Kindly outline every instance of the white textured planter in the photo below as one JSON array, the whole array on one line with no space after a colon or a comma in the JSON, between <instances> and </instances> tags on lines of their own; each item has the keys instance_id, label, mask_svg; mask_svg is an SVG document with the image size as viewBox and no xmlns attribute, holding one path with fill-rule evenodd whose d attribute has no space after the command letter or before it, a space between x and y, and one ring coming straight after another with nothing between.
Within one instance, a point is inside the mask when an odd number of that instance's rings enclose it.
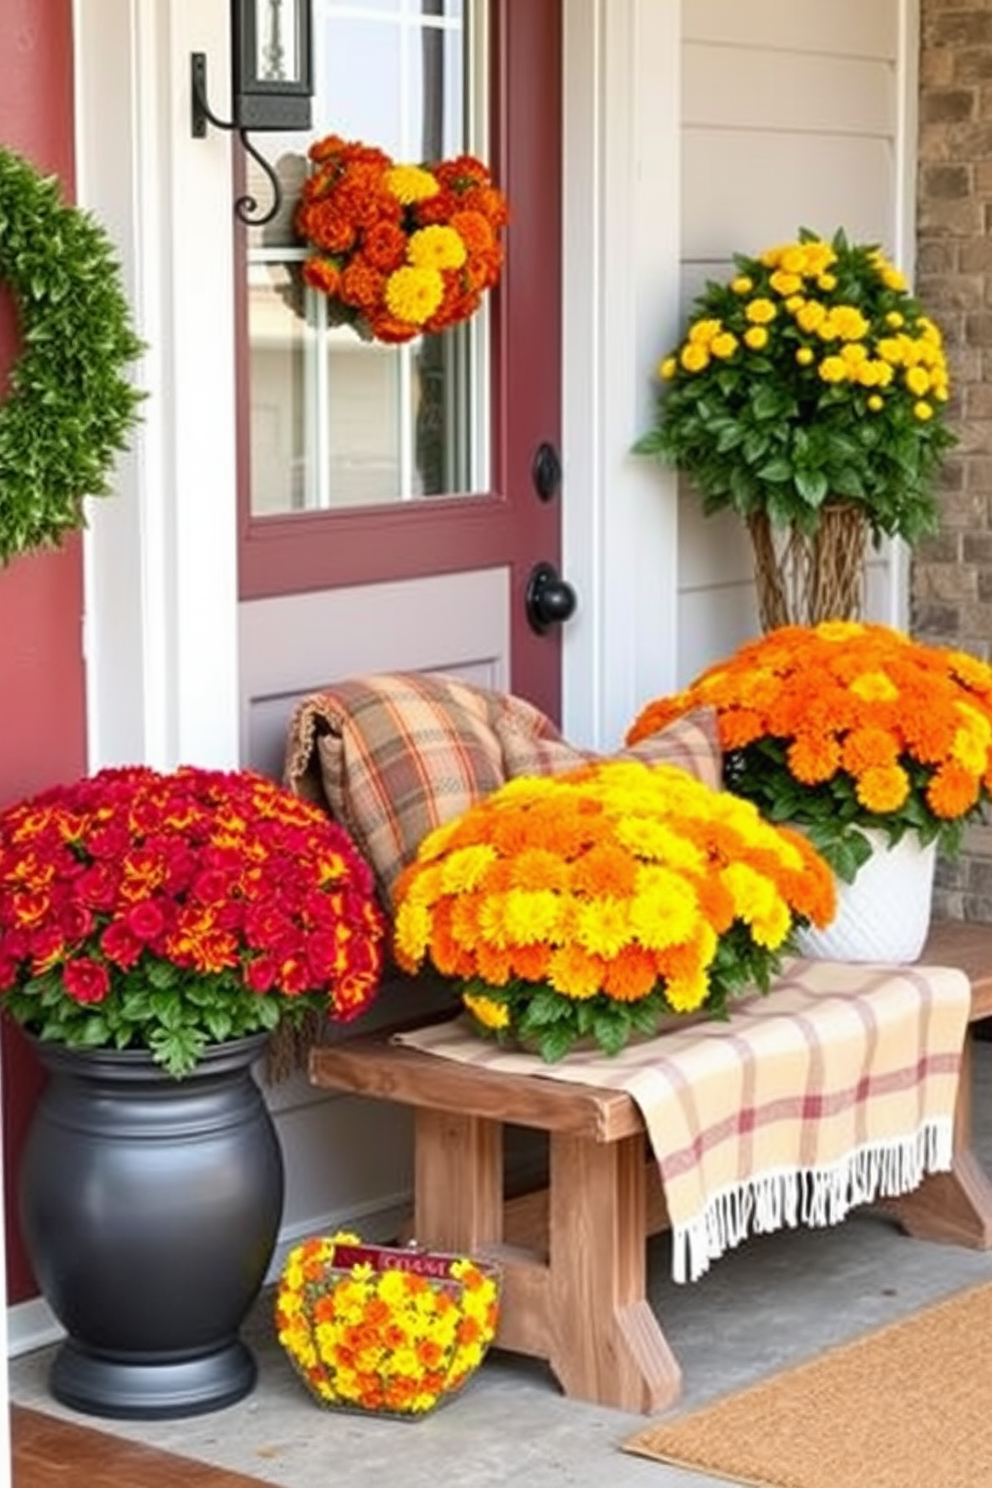
<instances>
[{"instance_id":1,"label":"white textured planter","mask_svg":"<svg viewBox=\"0 0 992 1488\"><path fill-rule=\"evenodd\" d=\"M922 848L916 833L908 833L891 849L883 833L869 830L864 833L872 841L874 852L859 871L852 885L838 880L838 905L836 919L822 931L810 928L796 935L799 954L813 959L864 962L910 963L919 956L929 931L936 852L935 841Z\"/></svg>"}]
</instances>

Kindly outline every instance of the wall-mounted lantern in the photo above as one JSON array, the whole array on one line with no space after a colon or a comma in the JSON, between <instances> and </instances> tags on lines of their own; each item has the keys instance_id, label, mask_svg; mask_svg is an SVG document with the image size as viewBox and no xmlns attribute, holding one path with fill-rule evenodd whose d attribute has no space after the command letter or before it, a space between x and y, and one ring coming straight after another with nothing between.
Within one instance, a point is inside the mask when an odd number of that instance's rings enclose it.
<instances>
[{"instance_id":1,"label":"wall-mounted lantern","mask_svg":"<svg viewBox=\"0 0 992 1488\"><path fill-rule=\"evenodd\" d=\"M265 172L273 190L273 203L266 213L259 214L257 201L250 195L241 196L233 207L238 219L255 227L271 220L280 209L282 193L276 172L247 137L247 130L298 130L311 128L312 70L312 21L311 0L231 0L231 86L233 119L224 122L211 111L207 97L207 60L204 52L191 53L191 128L194 138L205 137L208 123L217 128L236 131L245 149Z\"/></svg>"}]
</instances>

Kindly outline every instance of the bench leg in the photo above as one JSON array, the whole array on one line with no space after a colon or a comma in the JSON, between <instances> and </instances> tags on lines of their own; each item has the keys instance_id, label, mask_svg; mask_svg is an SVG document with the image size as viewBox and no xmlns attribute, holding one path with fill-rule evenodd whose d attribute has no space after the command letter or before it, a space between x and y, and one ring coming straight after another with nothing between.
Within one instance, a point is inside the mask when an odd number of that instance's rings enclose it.
<instances>
[{"instance_id":1,"label":"bench leg","mask_svg":"<svg viewBox=\"0 0 992 1488\"><path fill-rule=\"evenodd\" d=\"M549 1362L566 1395L634 1412L654 1412L668 1407L680 1396L682 1374L646 1298L646 1214L644 1142L640 1135L606 1145L554 1133L551 1138L549 1220L551 1314L556 1326Z\"/></svg>"},{"instance_id":2,"label":"bench leg","mask_svg":"<svg viewBox=\"0 0 992 1488\"><path fill-rule=\"evenodd\" d=\"M414 1227L417 1241L437 1248L467 1252L500 1244L503 1231L503 1162L502 1123L486 1119L418 1108L415 1118L415 1200Z\"/></svg>"},{"instance_id":3,"label":"bench leg","mask_svg":"<svg viewBox=\"0 0 992 1488\"><path fill-rule=\"evenodd\" d=\"M965 1042L959 1082L955 1120L953 1165L949 1172L928 1175L916 1190L887 1203L902 1227L911 1237L952 1243L969 1248L983 1250L992 1248L992 1183L973 1152L971 1142L972 1040L970 1032Z\"/></svg>"},{"instance_id":4,"label":"bench leg","mask_svg":"<svg viewBox=\"0 0 992 1488\"><path fill-rule=\"evenodd\" d=\"M546 1360L567 1396L633 1412L658 1412L675 1402L681 1390L681 1371L646 1300L646 1163L641 1135L608 1145L557 1134L551 1135L547 1255L503 1244L504 1207L501 1122L420 1108L416 1115L414 1234L419 1243L438 1248L492 1256L502 1266L503 1280L498 1346Z\"/></svg>"}]
</instances>

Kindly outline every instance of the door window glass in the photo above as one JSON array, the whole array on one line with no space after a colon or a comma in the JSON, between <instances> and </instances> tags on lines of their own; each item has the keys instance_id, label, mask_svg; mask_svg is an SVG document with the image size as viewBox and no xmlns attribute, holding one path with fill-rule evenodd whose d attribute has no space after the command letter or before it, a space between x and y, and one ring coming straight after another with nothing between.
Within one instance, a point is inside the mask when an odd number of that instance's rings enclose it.
<instances>
[{"instance_id":1,"label":"door window glass","mask_svg":"<svg viewBox=\"0 0 992 1488\"><path fill-rule=\"evenodd\" d=\"M293 209L307 166L306 151L312 139L331 133L381 147L399 161L429 162L467 152L485 157L483 55L486 32L485 4L450 0L314 0L315 89L312 133L270 134L265 143L284 190L284 203L273 221L248 231L247 274L248 375L250 418L250 513L254 517L351 508L486 491L490 484L488 437L488 343L486 306L467 323L398 346L362 341L352 328L333 324L326 298L303 284L300 267L307 253L293 232ZM247 189L265 209L267 186L259 167L247 156Z\"/></svg>"}]
</instances>

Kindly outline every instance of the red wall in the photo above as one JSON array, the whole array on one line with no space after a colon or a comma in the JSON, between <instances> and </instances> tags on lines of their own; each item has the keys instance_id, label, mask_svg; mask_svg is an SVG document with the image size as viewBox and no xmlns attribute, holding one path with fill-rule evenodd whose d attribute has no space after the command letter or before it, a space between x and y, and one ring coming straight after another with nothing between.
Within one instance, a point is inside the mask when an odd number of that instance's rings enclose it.
<instances>
[{"instance_id":1,"label":"red wall","mask_svg":"<svg viewBox=\"0 0 992 1488\"><path fill-rule=\"evenodd\" d=\"M79 539L74 537L61 551L20 558L0 570L0 805L59 780L74 778L85 770L85 703L81 644L82 577ZM44 171L58 174L70 199L73 191L73 102L71 0L0 0L0 143L23 154ZM16 1172L24 1131L41 1081L33 1058L17 1031L4 1026L2 1038L3 1139L9 1301L15 1302L37 1293L16 1224ZM0 288L0 389L17 354L16 320L9 293Z\"/></svg>"}]
</instances>

